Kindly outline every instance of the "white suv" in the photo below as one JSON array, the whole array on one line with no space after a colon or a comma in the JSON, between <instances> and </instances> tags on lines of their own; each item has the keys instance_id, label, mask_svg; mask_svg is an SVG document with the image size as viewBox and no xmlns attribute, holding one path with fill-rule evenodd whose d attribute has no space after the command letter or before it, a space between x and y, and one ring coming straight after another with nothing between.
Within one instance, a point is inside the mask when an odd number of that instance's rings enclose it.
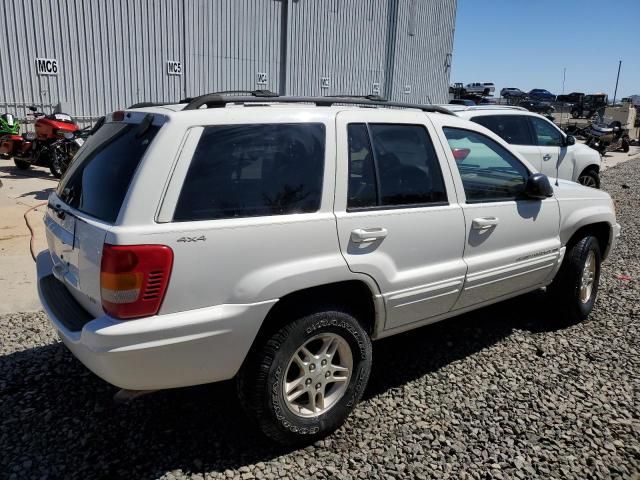
<instances>
[{"instance_id":1,"label":"white suv","mask_svg":"<svg viewBox=\"0 0 640 480\"><path fill-rule=\"evenodd\" d=\"M338 428L364 393L372 363L371 342L543 287L560 297L567 319L578 321L589 315L596 297L601 260L608 256L620 232L610 196L604 192L561 180L555 187L498 136L437 106L418 107L363 99L267 97L207 95L186 104L149 107L113 113L84 146L50 198L45 220L49 248L37 257L39 297L55 329L71 352L98 376L123 389L142 391L172 388L237 378L241 403L266 434L284 444L308 443Z\"/></svg>"},{"instance_id":2,"label":"white suv","mask_svg":"<svg viewBox=\"0 0 640 480\"><path fill-rule=\"evenodd\" d=\"M583 144L577 144L574 137L564 133L552 122L543 116L528 111L519 107L471 107L467 109L459 108L454 111L457 115L485 126L501 137L523 156L539 171L549 176L574 181L590 187L599 188L600 184L599 174L601 163L601 157L599 152Z\"/></svg>"}]
</instances>

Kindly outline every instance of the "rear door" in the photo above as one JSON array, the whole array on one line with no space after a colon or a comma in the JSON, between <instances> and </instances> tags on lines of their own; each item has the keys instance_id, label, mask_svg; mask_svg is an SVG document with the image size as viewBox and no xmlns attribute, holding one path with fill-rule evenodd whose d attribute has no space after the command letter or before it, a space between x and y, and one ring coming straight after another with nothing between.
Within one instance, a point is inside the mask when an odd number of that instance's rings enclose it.
<instances>
[{"instance_id":1,"label":"rear door","mask_svg":"<svg viewBox=\"0 0 640 480\"><path fill-rule=\"evenodd\" d=\"M160 120L137 113L131 114L127 122L107 122L89 139L49 199L45 222L48 247L54 264L53 275L64 283L79 303L94 316L101 315L100 274L101 253L106 234L116 223L133 177L144 154L160 128Z\"/></svg>"},{"instance_id":2,"label":"rear door","mask_svg":"<svg viewBox=\"0 0 640 480\"><path fill-rule=\"evenodd\" d=\"M514 146L520 154L524 156L528 162L538 170L542 169L542 155L532 131L527 116L523 115L481 115L471 118L471 120L487 128L499 136L506 142Z\"/></svg>"},{"instance_id":3,"label":"rear door","mask_svg":"<svg viewBox=\"0 0 640 480\"><path fill-rule=\"evenodd\" d=\"M446 163L442 166L439 159L444 157L442 147L433 143L434 132L425 114L382 111L342 112L337 115L337 162L335 211L341 251L352 271L369 275L377 282L386 304L386 329L400 327L448 312L456 301L463 283L466 267L462 258L464 247L464 220L461 207L457 202L450 172Z\"/></svg>"}]
</instances>

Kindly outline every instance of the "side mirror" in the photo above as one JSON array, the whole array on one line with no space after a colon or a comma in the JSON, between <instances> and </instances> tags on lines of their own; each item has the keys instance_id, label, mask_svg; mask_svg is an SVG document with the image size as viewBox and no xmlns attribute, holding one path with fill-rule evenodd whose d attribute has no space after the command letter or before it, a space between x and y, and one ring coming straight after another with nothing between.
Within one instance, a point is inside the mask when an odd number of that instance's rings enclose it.
<instances>
[{"instance_id":1,"label":"side mirror","mask_svg":"<svg viewBox=\"0 0 640 480\"><path fill-rule=\"evenodd\" d=\"M37 107L32 105L33 106L29 106L27 107L30 111L35 112L37 111Z\"/></svg>"},{"instance_id":2,"label":"side mirror","mask_svg":"<svg viewBox=\"0 0 640 480\"><path fill-rule=\"evenodd\" d=\"M565 139L565 146L570 146L575 144L576 142L576 141L575 137L571 135L567 135Z\"/></svg>"},{"instance_id":3,"label":"side mirror","mask_svg":"<svg viewBox=\"0 0 640 480\"><path fill-rule=\"evenodd\" d=\"M535 173L530 175L525 186L525 193L527 197L535 199L542 199L550 197L553 195L553 189L547 176L541 173Z\"/></svg>"}]
</instances>

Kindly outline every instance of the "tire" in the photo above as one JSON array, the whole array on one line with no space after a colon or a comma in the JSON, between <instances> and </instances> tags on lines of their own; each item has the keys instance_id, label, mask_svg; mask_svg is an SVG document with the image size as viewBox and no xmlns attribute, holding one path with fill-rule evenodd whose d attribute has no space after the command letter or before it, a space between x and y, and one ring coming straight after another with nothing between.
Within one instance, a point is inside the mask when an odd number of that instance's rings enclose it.
<instances>
[{"instance_id":1,"label":"tire","mask_svg":"<svg viewBox=\"0 0 640 480\"><path fill-rule=\"evenodd\" d=\"M577 323L586 319L592 310L597 296L601 265L601 254L598 242L595 237L589 235L582 238L576 243L568 247L562 266L547 291L553 301L555 309L559 308L563 316L562 320L569 324ZM582 288L589 283L589 276L591 283L590 288ZM592 268L587 267L588 259ZM591 273L584 273L587 269Z\"/></svg>"},{"instance_id":2,"label":"tire","mask_svg":"<svg viewBox=\"0 0 640 480\"><path fill-rule=\"evenodd\" d=\"M245 412L261 429L268 437L283 445L298 446L308 444L326 436L341 426L360 399L366 387L371 369L372 355L371 343L368 335L353 315L332 309L297 318L266 338L252 349L238 376L238 395ZM331 341L337 348L331 360L321 359L323 348ZM314 403L326 393L324 410L312 403L312 396L307 392L313 392ZM285 400L285 386L297 380L300 387L288 387L292 401ZM312 359L305 353L300 353L303 346L312 354L321 353ZM322 380L330 376L347 380L334 382ZM331 370L331 368L347 368L351 365L349 372ZM299 365L306 365L306 371Z\"/></svg>"},{"instance_id":3,"label":"tire","mask_svg":"<svg viewBox=\"0 0 640 480\"><path fill-rule=\"evenodd\" d=\"M574 110L574 111L571 112L571 114L572 118L576 119L580 117L579 112Z\"/></svg>"},{"instance_id":4,"label":"tire","mask_svg":"<svg viewBox=\"0 0 640 480\"><path fill-rule=\"evenodd\" d=\"M628 153L630 149L630 143L628 138L623 138L621 142L621 147L624 153Z\"/></svg>"},{"instance_id":5,"label":"tire","mask_svg":"<svg viewBox=\"0 0 640 480\"><path fill-rule=\"evenodd\" d=\"M59 179L62 177L64 168L61 154L54 153L51 157L50 162L51 162L49 168L51 173L55 178Z\"/></svg>"},{"instance_id":6,"label":"tire","mask_svg":"<svg viewBox=\"0 0 640 480\"><path fill-rule=\"evenodd\" d=\"M600 188L600 179L599 174L596 170L592 169L588 169L582 172L578 178L578 183L587 186L598 189Z\"/></svg>"},{"instance_id":7,"label":"tire","mask_svg":"<svg viewBox=\"0 0 640 480\"><path fill-rule=\"evenodd\" d=\"M29 162L23 160L19 160L14 158L14 163L17 168L21 170L25 170L30 169L31 165Z\"/></svg>"}]
</instances>

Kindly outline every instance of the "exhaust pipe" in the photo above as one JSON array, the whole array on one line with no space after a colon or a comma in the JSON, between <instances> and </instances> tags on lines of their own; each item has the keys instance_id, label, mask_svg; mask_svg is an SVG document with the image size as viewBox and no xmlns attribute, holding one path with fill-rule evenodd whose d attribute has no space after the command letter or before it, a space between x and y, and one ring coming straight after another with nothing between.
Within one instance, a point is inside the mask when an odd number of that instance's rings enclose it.
<instances>
[{"instance_id":1,"label":"exhaust pipe","mask_svg":"<svg viewBox=\"0 0 640 480\"><path fill-rule=\"evenodd\" d=\"M121 389L117 392L116 392L113 398L114 402L118 404L127 404L140 397L157 391L158 390L135 390Z\"/></svg>"}]
</instances>

